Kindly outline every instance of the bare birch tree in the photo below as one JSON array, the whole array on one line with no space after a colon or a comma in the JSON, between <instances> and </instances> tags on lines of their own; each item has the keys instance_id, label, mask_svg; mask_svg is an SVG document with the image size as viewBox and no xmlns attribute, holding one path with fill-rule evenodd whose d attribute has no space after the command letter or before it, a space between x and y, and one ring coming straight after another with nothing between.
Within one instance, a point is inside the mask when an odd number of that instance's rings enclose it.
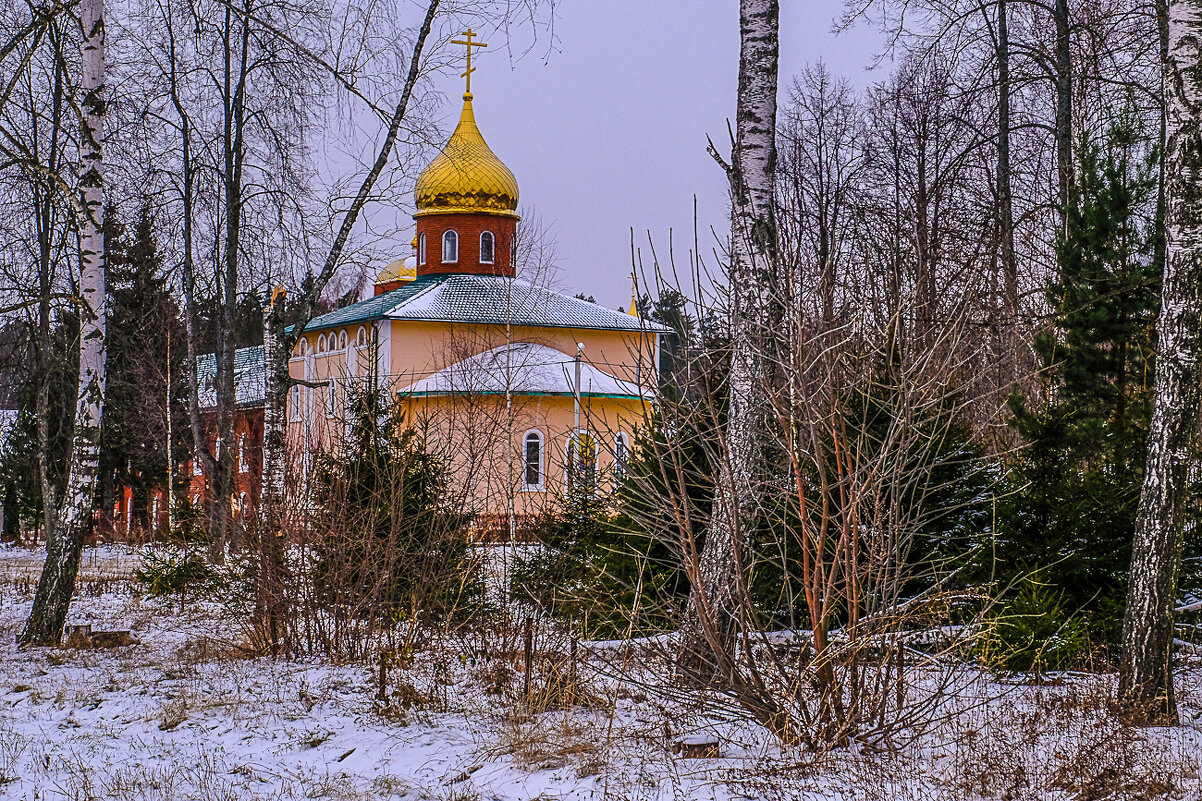
<instances>
[{"instance_id":1,"label":"bare birch tree","mask_svg":"<svg viewBox=\"0 0 1202 801\"><path fill-rule=\"evenodd\" d=\"M58 645L74 590L84 539L91 527L93 504L99 464L100 431L104 410L106 351L106 300L103 222L105 195L102 142L106 109L104 0L80 0L79 23L82 30L82 79L80 83L79 201L77 210L80 247L80 360L74 430L67 484L54 530L48 533L47 555L29 618L18 640L24 645Z\"/></svg>"},{"instance_id":2,"label":"bare birch tree","mask_svg":"<svg viewBox=\"0 0 1202 801\"><path fill-rule=\"evenodd\" d=\"M1198 431L1202 358L1202 1L1177 0L1168 4L1168 48L1164 68L1165 105L1166 255L1158 332L1158 344L1152 420L1148 436L1148 454L1138 515L1123 630L1119 685L1119 701L1134 718L1153 724L1176 722L1177 717L1172 672L1174 617L1184 529L1184 508L1191 454Z\"/></svg>"},{"instance_id":3,"label":"bare birch tree","mask_svg":"<svg viewBox=\"0 0 1202 801\"><path fill-rule=\"evenodd\" d=\"M684 674L704 683L731 670L717 663L733 652L737 604L734 597L744 548L742 544L757 508L756 471L766 406L759 378L762 374L761 341L766 328L767 299L777 254L774 190L776 166L776 126L779 49L779 6L777 0L740 0L740 56L735 134L730 162L726 164L711 144L710 152L728 174L732 215L729 285L732 347L726 432L727 456L720 464L711 526L702 552L685 554L692 595L681 633L681 667Z\"/></svg>"}]
</instances>

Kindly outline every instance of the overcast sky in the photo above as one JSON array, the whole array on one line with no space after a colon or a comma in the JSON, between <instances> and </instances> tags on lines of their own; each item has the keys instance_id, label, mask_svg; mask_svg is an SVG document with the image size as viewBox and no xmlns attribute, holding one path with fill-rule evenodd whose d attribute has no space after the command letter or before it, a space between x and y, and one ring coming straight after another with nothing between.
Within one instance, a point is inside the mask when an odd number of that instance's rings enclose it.
<instances>
[{"instance_id":1,"label":"overcast sky","mask_svg":"<svg viewBox=\"0 0 1202 801\"><path fill-rule=\"evenodd\" d=\"M703 252L713 251L714 239L708 228L724 229L727 211L724 175L705 150L708 134L724 153L729 148L725 122L734 111L739 44L737 0L560 0L555 27L557 47L548 54L545 47L512 61L499 41L479 55L472 83L477 122L491 147L518 177L523 209L536 211L558 241L561 290L590 294L609 307L629 304L630 228L644 249L649 229L664 261L670 228L675 230L677 265L685 265L692 240L692 197L697 194ZM830 32L843 0L783 0L781 7L781 90L806 64L823 58L832 70L863 86L883 76L865 71L881 41L864 25L838 36ZM461 79L445 78L438 84L448 97L445 115L449 132L460 109Z\"/></svg>"}]
</instances>

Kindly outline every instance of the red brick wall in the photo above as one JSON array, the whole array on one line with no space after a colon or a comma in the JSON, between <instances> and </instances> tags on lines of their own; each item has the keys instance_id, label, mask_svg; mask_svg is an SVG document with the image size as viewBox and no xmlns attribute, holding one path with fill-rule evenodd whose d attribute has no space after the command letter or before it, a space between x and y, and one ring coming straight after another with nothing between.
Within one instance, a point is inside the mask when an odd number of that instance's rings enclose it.
<instances>
[{"instance_id":1,"label":"red brick wall","mask_svg":"<svg viewBox=\"0 0 1202 801\"><path fill-rule=\"evenodd\" d=\"M249 510L257 509L261 490L263 423L264 412L262 407L236 409L234 417L234 435L223 438L224 446L229 448L233 461L233 496L238 499L244 492L247 496ZM189 463L186 467L191 473L191 482L189 497L201 496L203 503L207 498L207 476L195 474ZM213 452L216 438L215 413L204 413L207 447ZM238 458L238 444L242 434L246 434L244 455L247 468L245 472L240 469Z\"/></svg>"},{"instance_id":2,"label":"red brick wall","mask_svg":"<svg viewBox=\"0 0 1202 801\"><path fill-rule=\"evenodd\" d=\"M425 233L427 243L426 264L417 264L417 275L456 273L464 274L514 276L514 270L511 259L513 238L516 233L516 218L483 213L475 214L431 214L416 218L418 237ZM454 263L442 263L442 236L448 229L455 230L459 237L458 260ZM495 235L494 264L480 263L480 235L485 231L490 231Z\"/></svg>"}]
</instances>

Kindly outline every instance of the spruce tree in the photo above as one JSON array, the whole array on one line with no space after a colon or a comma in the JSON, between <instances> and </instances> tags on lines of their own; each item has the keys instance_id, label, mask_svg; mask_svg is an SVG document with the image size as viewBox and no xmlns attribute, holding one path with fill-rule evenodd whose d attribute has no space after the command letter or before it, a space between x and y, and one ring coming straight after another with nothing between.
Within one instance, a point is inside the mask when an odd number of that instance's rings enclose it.
<instances>
[{"instance_id":1,"label":"spruce tree","mask_svg":"<svg viewBox=\"0 0 1202 801\"><path fill-rule=\"evenodd\" d=\"M117 487L124 485L133 488L135 513L141 522L148 492L165 488L167 480L166 406L168 374L172 383L173 444L172 463L178 463L187 450L183 438L188 430L183 408L185 336L175 301L172 297L155 236L153 217L148 207L141 208L130 238L113 208L106 214L107 282L110 294L107 406L101 441L101 504L106 513L111 511Z\"/></svg>"},{"instance_id":2,"label":"spruce tree","mask_svg":"<svg viewBox=\"0 0 1202 801\"><path fill-rule=\"evenodd\" d=\"M1156 233L1147 213L1155 185L1155 153L1141 159L1139 130L1124 118L1101 144L1083 143L1076 201L1070 205L1058 251L1061 274L1045 290L1053 315L1051 328L1036 338L1035 349L1041 366L1042 394L1036 404L1012 397L1013 424L1027 446L1010 474L1015 487L1000 509L995 574L1014 591L1029 577L1046 586L1048 602L1082 614L1095 637L1109 643L1117 635L1143 467L1150 406L1155 317L1158 309L1160 268L1154 259Z\"/></svg>"}]
</instances>

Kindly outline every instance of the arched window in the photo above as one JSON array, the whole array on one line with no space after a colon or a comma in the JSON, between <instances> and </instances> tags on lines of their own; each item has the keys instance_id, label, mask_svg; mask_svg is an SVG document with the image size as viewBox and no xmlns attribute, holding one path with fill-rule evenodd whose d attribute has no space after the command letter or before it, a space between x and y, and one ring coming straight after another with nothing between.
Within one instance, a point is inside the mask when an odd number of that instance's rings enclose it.
<instances>
[{"instance_id":1,"label":"arched window","mask_svg":"<svg viewBox=\"0 0 1202 801\"><path fill-rule=\"evenodd\" d=\"M541 489L543 485L543 439L541 433L536 430L531 430L525 434L523 442L523 487L528 490Z\"/></svg>"},{"instance_id":2,"label":"arched window","mask_svg":"<svg viewBox=\"0 0 1202 801\"><path fill-rule=\"evenodd\" d=\"M247 434L244 432L239 435L237 453L239 473L245 473L249 471L249 464L246 452L246 444Z\"/></svg>"},{"instance_id":3,"label":"arched window","mask_svg":"<svg viewBox=\"0 0 1202 801\"><path fill-rule=\"evenodd\" d=\"M339 332L338 341L338 349L344 351L347 347L347 343L348 339L346 330L344 329Z\"/></svg>"},{"instance_id":4,"label":"arched window","mask_svg":"<svg viewBox=\"0 0 1202 801\"><path fill-rule=\"evenodd\" d=\"M247 493L244 492L240 494L238 504L240 513L245 515L249 510Z\"/></svg>"},{"instance_id":5,"label":"arched window","mask_svg":"<svg viewBox=\"0 0 1202 801\"><path fill-rule=\"evenodd\" d=\"M596 457L597 453L595 440L589 432L579 432L569 438L567 452L567 460L566 481L568 490L590 493L596 488Z\"/></svg>"},{"instance_id":6,"label":"arched window","mask_svg":"<svg viewBox=\"0 0 1202 801\"><path fill-rule=\"evenodd\" d=\"M309 344L307 338L302 338L299 342L297 348L297 352L299 356L306 356L309 352Z\"/></svg>"},{"instance_id":7,"label":"arched window","mask_svg":"<svg viewBox=\"0 0 1202 801\"><path fill-rule=\"evenodd\" d=\"M356 335L356 347L364 347L367 343L367 335L365 327L360 326Z\"/></svg>"},{"instance_id":8,"label":"arched window","mask_svg":"<svg viewBox=\"0 0 1202 801\"><path fill-rule=\"evenodd\" d=\"M297 422L301 420L300 389L299 385L294 384L291 388L290 393L290 421Z\"/></svg>"},{"instance_id":9,"label":"arched window","mask_svg":"<svg viewBox=\"0 0 1202 801\"><path fill-rule=\"evenodd\" d=\"M426 264L426 233L421 233L418 238L418 262L421 266Z\"/></svg>"},{"instance_id":10,"label":"arched window","mask_svg":"<svg viewBox=\"0 0 1202 801\"><path fill-rule=\"evenodd\" d=\"M453 230L447 230L443 236L443 244L442 263L453 263L458 261L458 238L457 233Z\"/></svg>"},{"instance_id":11,"label":"arched window","mask_svg":"<svg viewBox=\"0 0 1202 801\"><path fill-rule=\"evenodd\" d=\"M495 253L495 238L493 233L489 231L484 231L480 237L480 259L481 263L490 264L494 263Z\"/></svg>"},{"instance_id":12,"label":"arched window","mask_svg":"<svg viewBox=\"0 0 1202 801\"><path fill-rule=\"evenodd\" d=\"M629 445L626 434L622 433L618 433L615 438L614 449L614 473L616 477L620 478L625 475L629 456Z\"/></svg>"},{"instance_id":13,"label":"arched window","mask_svg":"<svg viewBox=\"0 0 1202 801\"><path fill-rule=\"evenodd\" d=\"M327 417L335 417L336 411L336 390L335 383L332 378L327 385Z\"/></svg>"},{"instance_id":14,"label":"arched window","mask_svg":"<svg viewBox=\"0 0 1202 801\"><path fill-rule=\"evenodd\" d=\"M316 352L319 354L326 352L327 348L327 339L325 334L321 334L318 339Z\"/></svg>"}]
</instances>

